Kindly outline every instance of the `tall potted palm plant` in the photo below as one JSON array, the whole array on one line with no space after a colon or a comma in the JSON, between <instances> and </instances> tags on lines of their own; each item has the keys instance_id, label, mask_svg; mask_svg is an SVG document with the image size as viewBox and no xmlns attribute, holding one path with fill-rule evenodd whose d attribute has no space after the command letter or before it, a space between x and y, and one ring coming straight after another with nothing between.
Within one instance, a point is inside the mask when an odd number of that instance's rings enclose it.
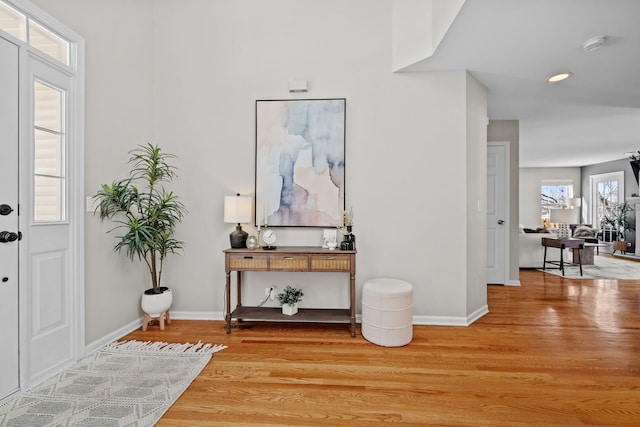
<instances>
[{"instance_id":1,"label":"tall potted palm plant","mask_svg":"<svg viewBox=\"0 0 640 427\"><path fill-rule=\"evenodd\" d=\"M624 253L627 249L627 243L625 240L625 235L629 230L633 230L629 217L630 212L633 211L633 208L626 200L621 203L615 205L604 215L603 219L604 223L612 226L616 232L616 242L614 242L614 252L618 250Z\"/></svg>"},{"instance_id":2,"label":"tall potted palm plant","mask_svg":"<svg viewBox=\"0 0 640 427\"><path fill-rule=\"evenodd\" d=\"M108 220L117 225L108 232L119 230L121 234L117 236L118 241L114 248L116 252L124 251L132 261L136 259L145 263L150 275L152 287L143 293L142 309L152 318L168 309L172 301L171 289L161 285L164 258L169 254L178 253L183 247L183 243L174 237L176 228L186 213L186 209L173 192L166 189L165 185L176 177L176 168L168 162L177 156L163 152L160 147L149 143L138 147L130 152L129 162L131 169L128 178L104 184L94 197L97 203L96 211L102 221ZM148 300L157 300L161 307L150 307L156 304ZM145 305L145 296L151 296L147 300ZM165 309L160 308L168 304Z\"/></svg>"}]
</instances>

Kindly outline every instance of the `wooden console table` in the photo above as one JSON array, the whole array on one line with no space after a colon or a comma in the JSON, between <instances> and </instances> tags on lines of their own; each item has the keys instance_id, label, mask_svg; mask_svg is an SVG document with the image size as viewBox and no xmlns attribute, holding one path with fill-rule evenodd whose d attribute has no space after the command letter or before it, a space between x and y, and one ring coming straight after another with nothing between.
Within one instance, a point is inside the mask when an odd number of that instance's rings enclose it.
<instances>
[{"instance_id":1,"label":"wooden console table","mask_svg":"<svg viewBox=\"0 0 640 427\"><path fill-rule=\"evenodd\" d=\"M225 262L226 284L225 290L226 302L226 310L225 317L227 334L231 333L231 322L233 318L239 321L257 321L349 324L351 329L351 336L355 337L356 333L355 314L355 289L356 251L329 250L318 247L306 247L291 246L279 247L274 250L252 249L225 249ZM285 272L337 272L350 273L350 300L348 309L327 309L301 308L296 315L292 316L283 315L280 307L259 307L243 306L241 295L242 271ZM237 279L237 305L232 312L231 307L231 271L236 271Z\"/></svg>"}]
</instances>

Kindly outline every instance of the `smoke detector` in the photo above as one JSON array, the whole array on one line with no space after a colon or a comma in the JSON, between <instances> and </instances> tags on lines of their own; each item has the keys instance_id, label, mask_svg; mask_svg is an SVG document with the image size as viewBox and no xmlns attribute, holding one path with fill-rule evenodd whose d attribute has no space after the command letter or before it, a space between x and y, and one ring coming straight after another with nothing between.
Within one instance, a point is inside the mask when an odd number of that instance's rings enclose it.
<instances>
[{"instance_id":1,"label":"smoke detector","mask_svg":"<svg viewBox=\"0 0 640 427\"><path fill-rule=\"evenodd\" d=\"M598 49L604 46L606 41L606 37L604 36L598 36L591 38L584 42L582 46L583 51L586 52L590 52Z\"/></svg>"}]
</instances>

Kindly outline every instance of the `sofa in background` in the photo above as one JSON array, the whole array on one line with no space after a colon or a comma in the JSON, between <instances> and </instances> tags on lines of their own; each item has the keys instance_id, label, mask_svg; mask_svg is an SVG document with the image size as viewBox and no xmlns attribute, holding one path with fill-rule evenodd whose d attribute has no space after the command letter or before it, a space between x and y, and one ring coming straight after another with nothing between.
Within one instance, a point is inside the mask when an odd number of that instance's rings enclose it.
<instances>
[{"instance_id":1,"label":"sofa in background","mask_svg":"<svg viewBox=\"0 0 640 427\"><path fill-rule=\"evenodd\" d=\"M543 267L544 253L544 248L541 243L542 237L553 238L557 237L557 234L546 232L525 232L523 231L519 233L519 268L533 268L538 269Z\"/></svg>"}]
</instances>

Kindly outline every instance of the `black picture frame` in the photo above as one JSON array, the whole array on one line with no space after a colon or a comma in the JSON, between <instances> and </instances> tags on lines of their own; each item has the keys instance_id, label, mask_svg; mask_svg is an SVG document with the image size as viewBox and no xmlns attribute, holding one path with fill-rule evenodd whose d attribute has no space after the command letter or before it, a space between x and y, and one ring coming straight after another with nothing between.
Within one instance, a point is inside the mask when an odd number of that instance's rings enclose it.
<instances>
[{"instance_id":1,"label":"black picture frame","mask_svg":"<svg viewBox=\"0 0 640 427\"><path fill-rule=\"evenodd\" d=\"M255 213L256 223L279 227L336 227L341 225L345 206L346 98L341 98L312 99L256 100Z\"/></svg>"}]
</instances>

